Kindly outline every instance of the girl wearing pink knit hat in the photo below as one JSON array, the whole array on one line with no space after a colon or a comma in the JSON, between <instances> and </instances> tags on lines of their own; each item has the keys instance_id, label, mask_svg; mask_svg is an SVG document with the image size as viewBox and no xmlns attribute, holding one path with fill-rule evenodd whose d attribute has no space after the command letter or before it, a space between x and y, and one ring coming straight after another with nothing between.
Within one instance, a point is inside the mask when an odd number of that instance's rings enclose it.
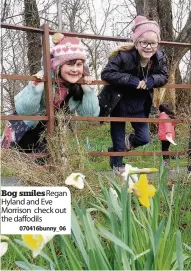
<instances>
[{"instance_id":1,"label":"girl wearing pink knit hat","mask_svg":"<svg viewBox=\"0 0 191 271\"><path fill-rule=\"evenodd\" d=\"M132 39L133 43L121 47L113 53L101 74L101 78L111 85L104 86L99 96L100 106L100 115L105 116L109 115L112 117L124 117L147 118L149 115L152 103L153 92L153 88L157 88L166 84L168 80L168 74L165 54L157 48L160 41L160 30L157 22L150 20L143 16L137 16L135 19L133 28ZM125 137L125 122L111 122L111 134L113 146L108 149L110 151L120 152L133 149L139 146L142 146L150 142L150 139L148 123L141 123L131 122L134 132ZM122 161L122 157L110 157L110 164L112 168L118 168L121 173L124 169L124 165Z\"/></svg>"},{"instance_id":2,"label":"girl wearing pink knit hat","mask_svg":"<svg viewBox=\"0 0 191 271\"><path fill-rule=\"evenodd\" d=\"M65 108L70 112L76 112L80 115L85 116L98 116L100 111L96 90L88 85L81 85L77 83L79 79L84 78L85 83L90 83L91 79L89 76L88 70L86 62L87 58L86 51L80 39L73 37L66 37L59 33L53 35L53 46L51 46L51 58L52 76L57 80L53 85L53 101L55 109ZM46 125L41 122L35 121L27 121L11 121L7 122L1 144L3 148L6 148L18 146L28 152L43 152L46 146L46 141L40 142L41 133L45 130ZM16 115L42 115L45 111L45 97L44 82L32 81L14 97L15 103ZM43 78L43 70L34 75L39 79Z\"/></svg>"}]
</instances>

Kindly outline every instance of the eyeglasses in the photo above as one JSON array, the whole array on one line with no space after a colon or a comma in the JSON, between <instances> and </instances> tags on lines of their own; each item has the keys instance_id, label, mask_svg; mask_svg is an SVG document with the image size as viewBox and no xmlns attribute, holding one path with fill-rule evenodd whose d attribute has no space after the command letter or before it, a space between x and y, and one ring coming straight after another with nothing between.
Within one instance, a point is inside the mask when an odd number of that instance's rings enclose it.
<instances>
[{"instance_id":1,"label":"eyeglasses","mask_svg":"<svg viewBox=\"0 0 191 271\"><path fill-rule=\"evenodd\" d=\"M157 48L158 46L158 42L151 42L143 41L139 41L140 46L143 48L149 47L147 46L150 45L152 49L153 48Z\"/></svg>"}]
</instances>

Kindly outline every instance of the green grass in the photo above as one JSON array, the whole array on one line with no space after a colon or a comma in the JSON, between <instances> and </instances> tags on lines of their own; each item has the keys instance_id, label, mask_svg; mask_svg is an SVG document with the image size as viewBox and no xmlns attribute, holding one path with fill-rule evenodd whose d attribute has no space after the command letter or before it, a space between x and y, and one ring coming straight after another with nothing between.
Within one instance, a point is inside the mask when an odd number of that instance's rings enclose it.
<instances>
[{"instance_id":1,"label":"green grass","mask_svg":"<svg viewBox=\"0 0 191 271\"><path fill-rule=\"evenodd\" d=\"M110 123L105 123L101 126L99 122L78 122L77 127L77 132L80 144L81 144L86 152L107 152L108 147L112 146L112 143L110 135ZM140 156L138 157L124 157L124 163L132 164L133 166L142 167L158 167L160 162L160 156ZM186 151L188 147L188 127L184 124L178 124L176 130L176 142L179 144L176 146L170 145L170 151ZM89 163L96 171L100 171L111 170L109 163L109 157L92 157L88 156ZM139 147L134 151L161 151L161 144L156 135L151 135L151 142L143 147ZM174 160L171 159L170 164L171 169L176 166L186 167L187 163L187 159L186 156L181 156ZM1 174L3 177L10 176L16 175L11 170L2 170ZM127 123L126 133L129 133L133 131L130 124ZM71 134L71 145L75 140L72 133ZM73 122L72 124L73 128L75 125ZM89 147L87 142L87 138L89 142Z\"/></svg>"},{"instance_id":2,"label":"green grass","mask_svg":"<svg viewBox=\"0 0 191 271\"><path fill-rule=\"evenodd\" d=\"M112 145L110 134L110 125L107 123L101 125L98 123L78 122L78 135L80 143L84 148L88 152L100 152L104 151L107 152L108 147ZM138 157L128 157L124 158L124 163L128 163L134 165L138 167L158 167L160 162L160 156L148 156L146 157L140 156ZM186 125L177 125L176 134L177 132L176 142L179 144L176 146L170 145L170 151L180 151L187 150L188 146L188 133ZM94 169L100 171L106 170L110 170L109 161L109 157L89 157L89 160ZM151 135L151 142L145 146L136 148L135 152L136 151L161 151L161 144L156 135ZM180 158L175 160L171 160L171 164L170 162L171 167L177 166L177 165L185 167L187 164L187 160L185 156L180 156ZM126 133L129 133L133 131L130 124L127 124ZM87 137L90 142L89 147L87 143Z\"/></svg>"}]
</instances>

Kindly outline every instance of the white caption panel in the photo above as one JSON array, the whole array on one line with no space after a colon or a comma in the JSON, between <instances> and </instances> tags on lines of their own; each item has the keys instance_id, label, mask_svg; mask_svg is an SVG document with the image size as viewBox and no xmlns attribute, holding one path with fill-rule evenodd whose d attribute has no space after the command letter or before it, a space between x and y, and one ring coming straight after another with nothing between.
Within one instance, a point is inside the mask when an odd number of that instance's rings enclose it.
<instances>
[{"instance_id":1,"label":"white caption panel","mask_svg":"<svg viewBox=\"0 0 191 271\"><path fill-rule=\"evenodd\" d=\"M1 187L1 234L24 234L28 233L51 234L71 234L71 197L69 189L66 187L11 187L13 186Z\"/></svg>"}]
</instances>

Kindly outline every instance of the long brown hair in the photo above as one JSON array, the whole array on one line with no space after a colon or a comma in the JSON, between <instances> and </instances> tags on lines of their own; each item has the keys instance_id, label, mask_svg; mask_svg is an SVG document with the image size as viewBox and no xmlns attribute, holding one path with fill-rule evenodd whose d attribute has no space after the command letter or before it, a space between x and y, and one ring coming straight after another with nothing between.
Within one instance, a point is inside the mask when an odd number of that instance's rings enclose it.
<instances>
[{"instance_id":1,"label":"long brown hair","mask_svg":"<svg viewBox=\"0 0 191 271\"><path fill-rule=\"evenodd\" d=\"M159 111L161 112L165 112L171 119L175 119L176 118L175 114L171 109L169 105L165 104L160 104L159 107Z\"/></svg>"}]
</instances>

